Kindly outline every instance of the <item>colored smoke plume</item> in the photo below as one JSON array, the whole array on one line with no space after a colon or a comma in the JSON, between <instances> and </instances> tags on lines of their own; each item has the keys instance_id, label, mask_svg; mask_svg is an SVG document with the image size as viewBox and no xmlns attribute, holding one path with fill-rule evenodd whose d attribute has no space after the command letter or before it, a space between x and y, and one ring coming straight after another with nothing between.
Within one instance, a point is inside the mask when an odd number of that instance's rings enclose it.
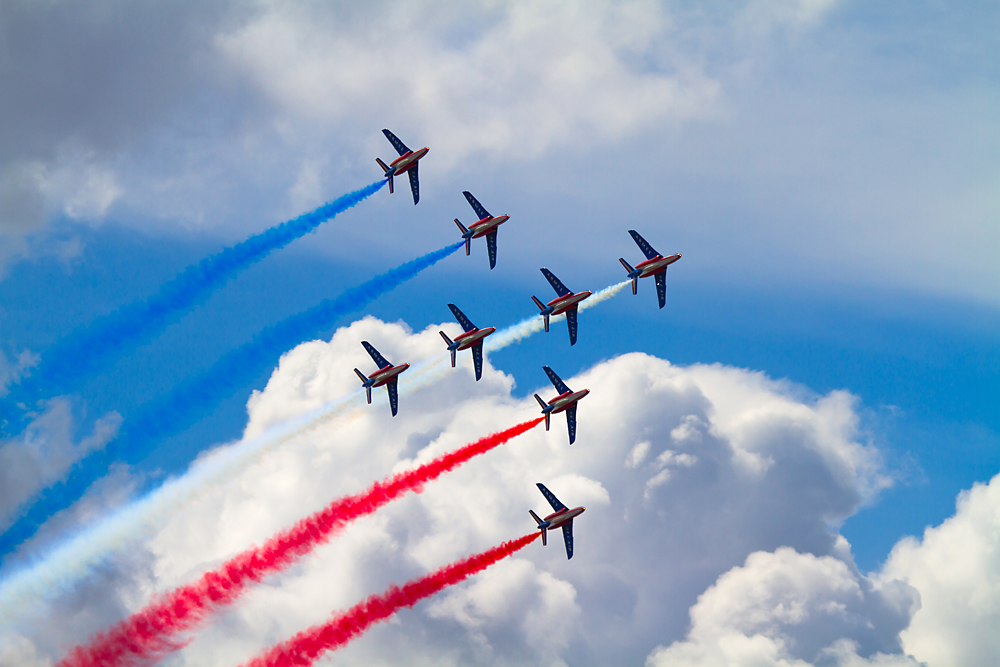
<instances>
[{"instance_id":1,"label":"colored smoke plume","mask_svg":"<svg viewBox=\"0 0 1000 667\"><path fill-rule=\"evenodd\" d=\"M410 607L447 587L458 583L521 549L539 537L540 533L536 532L506 543L487 551L453 563L427 575L413 580L400 587L392 586L384 593L371 596L348 610L335 616L327 623L304 630L285 642L279 644L247 663L245 667L296 667L312 665L322 653L340 648L363 634L374 624L386 620L401 609Z\"/></svg>"},{"instance_id":2,"label":"colored smoke plume","mask_svg":"<svg viewBox=\"0 0 1000 667\"><path fill-rule=\"evenodd\" d=\"M262 330L248 343L226 354L207 370L184 382L169 393L141 407L138 414L128 418L118 438L77 464L68 478L43 491L31 507L0 538L0 554L8 553L33 534L53 514L68 507L82 496L90 485L104 474L114 461L135 463L144 459L159 440L182 431L211 412L218 403L277 363L282 353L332 325L339 317L360 310L373 301L458 250L464 243L459 242L410 261L318 305Z\"/></svg>"},{"instance_id":3,"label":"colored smoke plume","mask_svg":"<svg viewBox=\"0 0 1000 667\"><path fill-rule=\"evenodd\" d=\"M247 588L267 576L281 571L333 536L354 520L373 513L381 507L411 491L419 491L424 484L542 423L542 418L537 418L485 437L407 472L398 473L373 485L364 492L336 500L322 510L298 522L291 528L276 535L259 547L253 547L237 555L215 570L205 573L196 581L157 598L144 608L110 629L95 636L88 645L76 647L59 663L60 667L106 667L117 665L147 664L182 646L184 641L179 634L193 629L211 613L236 601ZM437 590L478 570L471 570L457 579L440 585ZM503 554L482 565L480 569L501 558Z\"/></svg>"},{"instance_id":4,"label":"colored smoke plume","mask_svg":"<svg viewBox=\"0 0 1000 667\"><path fill-rule=\"evenodd\" d=\"M246 439L220 450L182 476L171 480L92 525L82 529L26 568L12 573L0 580L0 625L32 617L41 601L51 599L93 572L111 553L142 540L173 513L180 511L216 485L239 474L279 448L293 446L300 437L322 426L365 407L363 391L356 391L299 416L275 424L256 437ZM400 380L399 395L404 396L440 380L451 371L447 353L414 365ZM485 342L485 350L491 352L516 343L542 330L542 317L535 315L494 333ZM596 305L619 293L630 281L626 281L606 287L581 303L581 311ZM0 537L0 553L7 543L5 535Z\"/></svg>"},{"instance_id":5,"label":"colored smoke plume","mask_svg":"<svg viewBox=\"0 0 1000 667\"><path fill-rule=\"evenodd\" d=\"M190 266L148 298L126 305L72 334L43 353L40 366L5 399L10 405L74 391L83 379L96 372L124 350L152 337L210 295L212 291L220 287L237 273L315 229L320 225L359 203L380 190L388 182L384 179L350 193L309 212L271 228Z\"/></svg>"}]
</instances>

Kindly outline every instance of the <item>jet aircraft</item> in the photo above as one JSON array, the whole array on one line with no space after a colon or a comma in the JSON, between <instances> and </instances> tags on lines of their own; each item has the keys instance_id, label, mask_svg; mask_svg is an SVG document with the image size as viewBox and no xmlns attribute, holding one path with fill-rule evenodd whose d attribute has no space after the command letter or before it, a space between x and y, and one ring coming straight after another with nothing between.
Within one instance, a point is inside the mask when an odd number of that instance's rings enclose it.
<instances>
[{"instance_id":1,"label":"jet aircraft","mask_svg":"<svg viewBox=\"0 0 1000 667\"><path fill-rule=\"evenodd\" d=\"M481 379L483 363L483 339L493 333L497 329L493 327L478 329L455 304L448 304L455 318L464 329L464 333L459 335L453 342L443 331L438 331L446 343L451 354L451 362L453 369L456 365L456 352L471 348L473 357L476 378L477 382Z\"/></svg>"},{"instance_id":2,"label":"jet aircraft","mask_svg":"<svg viewBox=\"0 0 1000 667\"><path fill-rule=\"evenodd\" d=\"M562 503L541 483L535 484L552 507L554 512L543 519L539 518L532 509L528 511L537 524L537 528L541 531L543 546L547 546L547 531L562 528L568 560L573 557L573 535L572 531L573 519L583 513L586 508L581 506L574 509L570 509Z\"/></svg>"},{"instance_id":3,"label":"jet aircraft","mask_svg":"<svg viewBox=\"0 0 1000 667\"><path fill-rule=\"evenodd\" d=\"M383 169L388 182L390 194L394 191L394 176L408 173L414 204L419 202L418 162L430 149L426 147L415 152L406 147L389 129L382 129L383 133L399 154L399 157L387 166L380 158L376 157L376 161Z\"/></svg>"},{"instance_id":4,"label":"jet aircraft","mask_svg":"<svg viewBox=\"0 0 1000 667\"><path fill-rule=\"evenodd\" d=\"M576 432L576 424L577 402L589 394L589 389L574 392L547 366L542 367L555 388L560 394L547 403L537 394L533 395L541 407L545 418L546 431L549 431L551 415L561 412L566 412L570 446L575 442Z\"/></svg>"},{"instance_id":5,"label":"jet aircraft","mask_svg":"<svg viewBox=\"0 0 1000 667\"><path fill-rule=\"evenodd\" d=\"M556 292L558 296L546 305L533 295L532 299L539 308L544 319L544 329L548 333L550 317L560 314L565 313L569 332L570 344L574 346L577 339L577 323L578 303L592 295L592 291L586 291L579 293L573 293L553 274L547 268L540 268L541 271Z\"/></svg>"},{"instance_id":6,"label":"jet aircraft","mask_svg":"<svg viewBox=\"0 0 1000 667\"><path fill-rule=\"evenodd\" d=\"M463 194L480 219L467 229L456 217L454 221L461 231L465 244L467 256L471 254L471 240L482 236L486 237L489 260L491 269L495 268L497 249L497 233L498 227L509 219L510 215L491 216L472 194L468 191L464 191Z\"/></svg>"},{"instance_id":7,"label":"jet aircraft","mask_svg":"<svg viewBox=\"0 0 1000 667\"><path fill-rule=\"evenodd\" d=\"M371 392L373 387L385 386L387 389L392 416L396 416L398 408L398 395L397 391L398 375L409 368L409 364L402 364L398 366L394 366L388 361L367 341L362 341L362 345L379 367L377 371L366 377L359 369L355 368L355 372L361 380L366 391L368 404L372 403Z\"/></svg>"},{"instance_id":8,"label":"jet aircraft","mask_svg":"<svg viewBox=\"0 0 1000 667\"><path fill-rule=\"evenodd\" d=\"M665 257L652 248L645 239L634 230L628 230L631 236L648 259L640 263L634 268L628 264L624 258L620 258L621 263L628 273L628 277L632 280L632 287L633 295L637 295L638 278L654 276L659 304L661 309L665 306L667 291L666 276L668 266L681 258L682 254L676 254Z\"/></svg>"}]
</instances>

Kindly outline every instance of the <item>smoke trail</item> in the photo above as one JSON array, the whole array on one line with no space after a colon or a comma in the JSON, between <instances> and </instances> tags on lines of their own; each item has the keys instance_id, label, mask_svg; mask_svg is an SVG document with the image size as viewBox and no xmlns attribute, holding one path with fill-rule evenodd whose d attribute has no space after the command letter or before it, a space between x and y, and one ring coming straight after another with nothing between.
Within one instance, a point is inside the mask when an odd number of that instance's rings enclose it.
<instances>
[{"instance_id":1,"label":"smoke trail","mask_svg":"<svg viewBox=\"0 0 1000 667\"><path fill-rule=\"evenodd\" d=\"M6 554L32 535L51 515L69 506L81 497L90 485L116 461L131 463L142 460L156 441L181 431L209 413L220 400L258 376L284 352L326 328L343 315L360 310L374 300L462 247L462 241L408 262L338 296L261 331L248 343L227 354L207 370L179 385L171 393L144 406L138 414L127 421L120 436L76 465L69 477L44 491L11 527L0 536L0 554Z\"/></svg>"},{"instance_id":2,"label":"smoke trail","mask_svg":"<svg viewBox=\"0 0 1000 667\"><path fill-rule=\"evenodd\" d=\"M30 566L0 581L0 625L21 616L33 616L32 605L62 592L87 575L111 553L144 538L168 517L198 499L215 485L235 476L256 463L269 453L292 443L295 439L340 417L365 407L364 391L356 391L348 396L332 401L303 415L272 426L262 434L219 450L190 470L182 477L169 481L154 491L78 533ZM401 396L438 381L451 371L447 353L438 358L416 364L400 377L399 390ZM499 350L542 330L541 318L537 315L495 333L486 340L490 351ZM607 287L580 304L581 309L592 307L615 295L630 283L626 281Z\"/></svg>"},{"instance_id":3,"label":"smoke trail","mask_svg":"<svg viewBox=\"0 0 1000 667\"><path fill-rule=\"evenodd\" d=\"M126 665L153 661L183 645L179 634L194 628L211 613L236 601L249 586L266 576L283 570L320 544L325 543L349 523L378 509L408 492L416 490L439 476L537 426L543 419L538 418L483 438L407 472L399 473L374 484L364 492L336 500L322 510L298 522L291 528L271 538L260 547L253 547L234 557L217 569L204 574L195 582L155 599L146 607L107 631L94 636L88 645L75 648L59 663L58 667L80 667Z\"/></svg>"},{"instance_id":4,"label":"smoke trail","mask_svg":"<svg viewBox=\"0 0 1000 667\"><path fill-rule=\"evenodd\" d=\"M346 611L336 615L325 624L308 628L288 640L269 649L248 663L245 667L302 667L311 665L324 652L341 648L364 633L374 624L386 620L401 609L410 607L442 590L484 570L491 565L523 548L539 537L540 533L535 532L515 540L506 542L487 551L453 563L427 575L410 581L401 587L392 586L384 593L370 597Z\"/></svg>"},{"instance_id":5,"label":"smoke trail","mask_svg":"<svg viewBox=\"0 0 1000 667\"><path fill-rule=\"evenodd\" d=\"M240 271L315 229L320 225L359 203L381 189L387 181L381 180L359 190L349 193L310 212L271 228L189 267L146 299L129 304L79 330L44 352L40 365L30 377L12 390L6 401L10 404L32 401L43 396L73 391L85 377L96 372L127 345L134 345L156 334Z\"/></svg>"}]
</instances>

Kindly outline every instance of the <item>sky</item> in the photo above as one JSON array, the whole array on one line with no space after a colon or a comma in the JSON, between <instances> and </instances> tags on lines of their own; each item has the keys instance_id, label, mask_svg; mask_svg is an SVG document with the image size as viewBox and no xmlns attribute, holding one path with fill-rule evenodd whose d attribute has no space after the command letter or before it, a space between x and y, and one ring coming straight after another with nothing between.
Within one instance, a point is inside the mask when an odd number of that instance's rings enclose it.
<instances>
[{"instance_id":1,"label":"sky","mask_svg":"<svg viewBox=\"0 0 1000 667\"><path fill-rule=\"evenodd\" d=\"M580 403L578 441L570 447L561 415L362 520L206 621L164 665L238 664L366 596L534 529L526 509L548 510L533 484L543 481L568 505L588 507L575 523L576 553L568 562L558 541L534 544L322 658L325 664L662 665L992 665L997 651L1000 497L1000 262L1000 12L988 3L868 3L846 0L746 0L736 3L415 2L3 3L0 15L0 531L24 529L27 513L74 473L86 488L1 554L0 591L50 568L0 623L0 665L52 665L98 632L344 494L539 413L531 394L552 395L542 364L591 394ZM231 276L167 317L150 335L122 343L68 391L22 395L57 344L72 342L209 256L381 179L374 157L395 157L380 129L389 128L413 149L427 146L416 207L401 180ZM631 228L662 253L684 255L669 271L668 307L658 310L651 280L580 313L579 342L570 348L564 323L491 353L479 384L466 351L402 393L399 416L391 418L383 391L289 438L274 435L314 411L356 397L355 367L372 370L361 339L415 370L445 353L438 331L460 332L446 305L455 302L478 326L508 327L538 313L529 297L554 297L538 268L547 266L573 290L601 290L626 278L617 258L641 261ZM219 375L217 363L273 327L395 267L460 240L452 219L475 221L461 191L470 190L492 214L512 216L499 230L497 267L491 271L480 239L355 311L329 318L261 352L257 364ZM69 546L88 543L98 555L84 567L56 568ZM205 483L207 471L250 452L253 460ZM135 432L151 412L172 426L160 435ZM105 548L94 536L109 525L132 527ZM156 505L163 489L196 488L182 501ZM180 396L198 407L186 415L166 409ZM124 519L155 505L141 525Z\"/></svg>"}]
</instances>

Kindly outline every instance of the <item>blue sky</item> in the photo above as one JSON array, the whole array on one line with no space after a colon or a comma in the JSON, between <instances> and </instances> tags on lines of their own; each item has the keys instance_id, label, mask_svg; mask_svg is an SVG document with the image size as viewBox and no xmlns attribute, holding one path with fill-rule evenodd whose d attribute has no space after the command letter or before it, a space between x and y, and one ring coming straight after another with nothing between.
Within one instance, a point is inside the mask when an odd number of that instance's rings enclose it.
<instances>
[{"instance_id":1,"label":"blue sky","mask_svg":"<svg viewBox=\"0 0 1000 667\"><path fill-rule=\"evenodd\" d=\"M470 189L491 213L512 215L500 231L498 267L490 272L482 240L424 272L363 311L386 323L402 321L415 333L451 319L446 303L457 303L478 326L505 326L532 314L531 295L552 298L538 267L547 266L572 289L599 289L624 279L617 257L640 260L627 229L637 229L659 252L685 255L670 271L668 307L660 312L649 280L580 316L580 342L571 349L562 323L490 358L516 385L486 400L519 401L543 386L542 363L567 377L619 368L617 356L639 351L683 368L710 363L763 375L778 383L766 390L814 409L839 390L852 394L853 441L877 458L878 492L858 491L828 530L847 539L862 582L923 581L889 554L905 537L962 517L955 498L998 473L1000 369L1000 153L997 33L1000 14L990 6L790 1L692 6L653 2L539 8L524 4L456 7L431 3L391 9L317 4L234 4L186 11L170 6L11 5L3 38L4 78L21 95L4 103L0 288L5 382L24 351L40 355L59 338L124 304L147 296L191 263L374 180L391 149L378 130L388 126L413 148L431 146L421 168L421 204L384 191L246 270L153 338L133 346L66 400L73 410L62 441L53 430L32 445L55 460L89 435L96 420L115 411L124 419L269 326L410 259L458 240L452 219L473 220L460 191ZM295 402L272 376L277 358L249 384L209 406L211 414L93 487L98 505L80 505L0 568L7 575L168 476L182 476L198 455L244 434L251 391L280 413ZM622 641L633 660L702 655L701 605L760 572L762 560L849 558L793 532L773 543L766 525L745 541L755 547L707 563L676 603L652 609L666 629L609 638L606 656ZM108 599L77 594L109 624L137 603L124 593L132 584L156 591L176 580L165 530L144 546L156 575L146 580L127 562ZM913 611L879 643L846 634L866 659L878 653L935 664L952 656L945 637L929 649L905 633L936 611L925 594L925 612ZM81 641L101 624L27 630L24 619L15 636L21 651L0 656L0 663L44 662L60 643ZM553 576L576 587L580 627L560 629L568 638L595 621L583 602L611 601L583 572L618 572L624 563L608 559L572 575L560 564ZM412 627L430 628L429 661L449 642L476 642L442 621L449 600ZM215 654L203 638L177 664L244 654L254 642L226 644L214 629ZM390 433L407 439L449 429L412 421L406 396ZM796 660L820 659L786 647L810 643L787 628L767 636ZM324 353L351 378L354 364L334 341ZM471 407L450 383L439 390L457 412ZM347 655L346 662L393 657L370 646ZM349 316L314 334L322 342L358 318ZM413 573L380 563L372 582ZM569 641L550 658L582 665ZM3 448L29 443L13 421ZM424 345L387 329L385 335L406 350ZM309 377L292 354L287 377ZM232 636L250 636L252 608ZM648 408L655 394L620 397ZM494 618L496 636L515 631ZM600 415L610 434L616 414Z\"/></svg>"}]
</instances>

